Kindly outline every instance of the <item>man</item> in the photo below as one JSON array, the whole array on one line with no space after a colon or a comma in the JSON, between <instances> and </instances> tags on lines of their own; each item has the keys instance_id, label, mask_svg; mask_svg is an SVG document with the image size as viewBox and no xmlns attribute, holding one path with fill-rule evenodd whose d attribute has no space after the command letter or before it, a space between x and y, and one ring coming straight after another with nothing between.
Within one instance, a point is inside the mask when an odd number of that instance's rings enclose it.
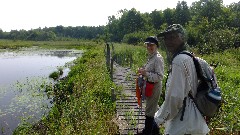
<instances>
[{"instance_id":1,"label":"man","mask_svg":"<svg viewBox=\"0 0 240 135\"><path fill-rule=\"evenodd\" d=\"M154 119L158 125L164 124L165 128L165 134L172 135L184 135L188 134L195 135L205 135L210 131L206 123L204 118L199 111L195 105L191 98L187 97L190 91L194 98L195 97L197 90L198 79L194 63L192 58L185 54L178 54L185 50L187 45L186 40L187 42L185 31L180 24L173 24L166 28L166 30L159 34L158 37L163 37L164 42L166 47L169 61L169 72L166 84L165 100L158 111L155 114Z\"/></svg>"}]
</instances>

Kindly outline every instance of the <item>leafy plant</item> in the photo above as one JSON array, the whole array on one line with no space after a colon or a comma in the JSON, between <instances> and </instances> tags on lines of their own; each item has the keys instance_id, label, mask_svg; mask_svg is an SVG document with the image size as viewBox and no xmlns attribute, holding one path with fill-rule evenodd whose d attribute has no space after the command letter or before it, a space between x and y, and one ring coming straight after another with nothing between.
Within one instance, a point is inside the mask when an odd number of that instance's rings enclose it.
<instances>
[{"instance_id":1,"label":"leafy plant","mask_svg":"<svg viewBox=\"0 0 240 135\"><path fill-rule=\"evenodd\" d=\"M55 80L59 78L60 76L60 72L56 71L52 72L49 76L49 78L51 78Z\"/></svg>"}]
</instances>

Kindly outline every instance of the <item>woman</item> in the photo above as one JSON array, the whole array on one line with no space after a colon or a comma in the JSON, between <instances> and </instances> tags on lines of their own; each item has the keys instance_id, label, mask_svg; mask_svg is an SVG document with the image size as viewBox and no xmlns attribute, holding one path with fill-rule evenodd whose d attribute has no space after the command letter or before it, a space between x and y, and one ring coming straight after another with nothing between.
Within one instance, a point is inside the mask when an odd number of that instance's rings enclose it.
<instances>
[{"instance_id":1,"label":"woman","mask_svg":"<svg viewBox=\"0 0 240 135\"><path fill-rule=\"evenodd\" d=\"M145 117L146 115L145 123L145 127L143 130L142 134L146 134L148 135L155 134L159 134L159 128L156 124L154 120L154 115L157 110L158 106L158 103L162 89L162 81L164 73L164 63L163 58L158 51L159 44L157 38L153 36L149 36L151 37L146 38L145 43L148 53L148 58L147 62L144 67L140 68L138 71L139 75L142 75L145 79L147 81L146 86L146 92L144 93L149 93L148 85L153 85L152 94L148 95L146 95L146 100Z\"/></svg>"}]
</instances>

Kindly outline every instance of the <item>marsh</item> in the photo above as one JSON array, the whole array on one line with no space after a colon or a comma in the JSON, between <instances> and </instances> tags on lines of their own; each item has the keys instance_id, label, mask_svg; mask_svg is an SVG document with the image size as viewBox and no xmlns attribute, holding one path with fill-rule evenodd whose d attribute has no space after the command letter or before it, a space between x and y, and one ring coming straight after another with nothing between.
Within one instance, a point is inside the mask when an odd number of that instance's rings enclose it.
<instances>
[{"instance_id":1,"label":"marsh","mask_svg":"<svg viewBox=\"0 0 240 135\"><path fill-rule=\"evenodd\" d=\"M33 123L38 121L42 116L47 114L52 105L53 98L47 94L45 91L46 86L50 86L54 84L54 80L48 77L50 76L48 75L60 68L64 71L61 77L65 77L68 73L73 62L77 57L81 57L83 52L80 50L54 49L42 49L38 47L34 47L30 48L25 48L14 50L5 49L0 50L0 135L12 134L14 130L18 125L22 123L27 122Z\"/></svg>"}]
</instances>

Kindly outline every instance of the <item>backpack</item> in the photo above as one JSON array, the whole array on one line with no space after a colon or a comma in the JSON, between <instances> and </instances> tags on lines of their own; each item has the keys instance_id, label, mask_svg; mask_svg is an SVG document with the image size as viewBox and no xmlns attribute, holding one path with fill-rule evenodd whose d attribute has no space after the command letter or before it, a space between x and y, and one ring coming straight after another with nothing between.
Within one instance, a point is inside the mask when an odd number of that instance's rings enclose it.
<instances>
[{"instance_id":1,"label":"backpack","mask_svg":"<svg viewBox=\"0 0 240 135\"><path fill-rule=\"evenodd\" d=\"M217 113L221 105L222 100L221 95L221 89L218 87L217 80L216 76L213 70L209 64L204 60L198 57L195 57L192 53L185 51L178 53L181 54L185 54L191 57L192 57L196 70L198 78L198 80L197 93L195 99L191 94L191 90L188 95L194 102L201 114L205 117L211 118L212 117ZM181 119L180 119L182 122L186 104L186 99L185 97L183 104L184 105Z\"/></svg>"}]
</instances>

